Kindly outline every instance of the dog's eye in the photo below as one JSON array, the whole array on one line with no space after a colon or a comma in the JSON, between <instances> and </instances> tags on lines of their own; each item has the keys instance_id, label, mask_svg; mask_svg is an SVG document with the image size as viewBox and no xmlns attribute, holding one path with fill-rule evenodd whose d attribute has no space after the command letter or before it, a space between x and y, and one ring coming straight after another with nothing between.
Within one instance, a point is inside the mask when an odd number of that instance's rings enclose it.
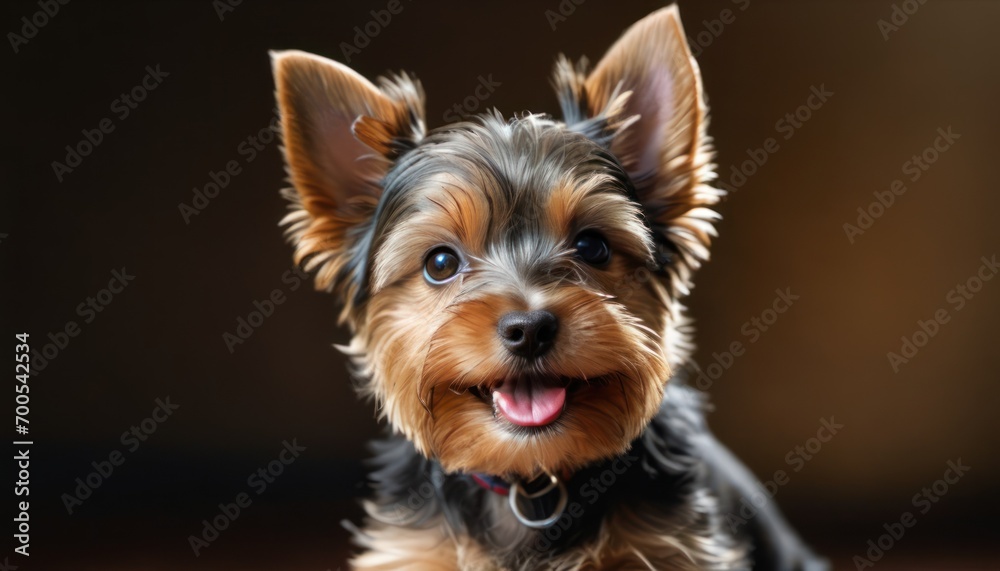
<instances>
[{"instance_id":1,"label":"dog's eye","mask_svg":"<svg viewBox=\"0 0 1000 571\"><path fill-rule=\"evenodd\" d=\"M605 264L609 261L611 254L610 248L605 238L598 232L591 230L586 230L577 235L574 241L574 246L579 257L589 264L596 266L600 266Z\"/></svg>"},{"instance_id":2,"label":"dog's eye","mask_svg":"<svg viewBox=\"0 0 1000 571\"><path fill-rule=\"evenodd\" d=\"M458 272L460 268L460 262L458 256L452 249L445 247L439 247L430 252L425 261L424 272L425 277L429 282L437 284L444 283L453 278Z\"/></svg>"}]
</instances>

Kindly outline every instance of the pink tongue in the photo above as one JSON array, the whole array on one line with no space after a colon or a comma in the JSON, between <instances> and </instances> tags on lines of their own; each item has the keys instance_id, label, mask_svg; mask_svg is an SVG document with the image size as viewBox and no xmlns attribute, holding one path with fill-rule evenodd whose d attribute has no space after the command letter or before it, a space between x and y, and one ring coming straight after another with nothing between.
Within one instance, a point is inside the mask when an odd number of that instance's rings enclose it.
<instances>
[{"instance_id":1,"label":"pink tongue","mask_svg":"<svg viewBox=\"0 0 1000 571\"><path fill-rule=\"evenodd\" d=\"M519 379L506 381L494 390L494 401L498 409L508 421L520 426L531 427L548 425L560 416L565 402L566 388L562 387L547 386L539 382L534 382L530 380Z\"/></svg>"}]
</instances>

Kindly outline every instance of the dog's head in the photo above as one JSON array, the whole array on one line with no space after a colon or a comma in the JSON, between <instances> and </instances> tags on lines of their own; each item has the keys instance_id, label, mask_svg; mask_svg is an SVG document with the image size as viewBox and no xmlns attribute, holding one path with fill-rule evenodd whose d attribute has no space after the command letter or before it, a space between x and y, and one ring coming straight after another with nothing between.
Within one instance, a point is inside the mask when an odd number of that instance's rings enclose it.
<instances>
[{"instance_id":1,"label":"dog's head","mask_svg":"<svg viewBox=\"0 0 1000 571\"><path fill-rule=\"evenodd\" d=\"M554 78L564 121L533 114L505 120L497 113L426 131L421 85L406 75L380 79L377 87L344 65L302 52L280 52L273 57L293 206L286 220L298 261L316 273L316 287L333 291L343 302L342 318L355 334L349 348L363 392L374 397L382 414L426 455L438 459L444 468L525 477L568 470L623 452L658 410L671 369L687 356L679 298L689 290L691 273L706 259L719 192L707 185L712 165L699 75L674 6L651 14L630 28L591 71L560 58Z\"/></svg>"}]
</instances>

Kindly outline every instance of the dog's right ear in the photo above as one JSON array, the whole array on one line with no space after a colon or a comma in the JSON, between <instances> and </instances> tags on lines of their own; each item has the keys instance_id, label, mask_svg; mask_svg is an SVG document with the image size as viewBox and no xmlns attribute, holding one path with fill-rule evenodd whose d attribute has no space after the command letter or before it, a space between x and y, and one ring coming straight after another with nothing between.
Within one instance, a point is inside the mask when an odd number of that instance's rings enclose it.
<instances>
[{"instance_id":1,"label":"dog's right ear","mask_svg":"<svg viewBox=\"0 0 1000 571\"><path fill-rule=\"evenodd\" d=\"M309 271L316 271L316 288L336 291L344 301L342 320L347 317L363 286L366 257L364 238L381 194L381 182L397 155L418 143L424 132L424 95L419 83L405 75L379 79L379 87L340 63L300 51L271 52L277 99L281 120L286 168L294 189L287 189L284 195L292 201L291 212L282 222L295 246L295 261Z\"/></svg>"}]
</instances>

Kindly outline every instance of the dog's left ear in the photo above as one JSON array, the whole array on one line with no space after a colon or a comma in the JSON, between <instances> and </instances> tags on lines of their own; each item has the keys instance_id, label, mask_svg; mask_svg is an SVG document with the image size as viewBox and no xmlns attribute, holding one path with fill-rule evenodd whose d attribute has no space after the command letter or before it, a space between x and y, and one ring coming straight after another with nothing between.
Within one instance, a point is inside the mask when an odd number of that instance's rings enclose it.
<instances>
[{"instance_id":1,"label":"dog's left ear","mask_svg":"<svg viewBox=\"0 0 1000 571\"><path fill-rule=\"evenodd\" d=\"M718 202L722 192L705 184L714 177L710 141L706 134L707 110L703 96L699 69L687 43L676 4L650 14L633 25L608 51L588 75L585 60L575 67L562 57L557 64L554 81L567 124L608 145L630 175L649 224L661 240L661 256L671 260L666 268L675 279L670 281L678 293L686 293L690 283L690 273L708 259L708 246L715 233L712 223L719 216L708 207Z\"/></svg>"},{"instance_id":2,"label":"dog's left ear","mask_svg":"<svg viewBox=\"0 0 1000 571\"><path fill-rule=\"evenodd\" d=\"M378 87L343 64L304 52L287 51L271 53L281 123L287 172L294 187L284 194L292 201L292 211L283 221L296 248L295 260L307 270L316 272L316 288L334 290L344 304L343 318L349 317L351 308L363 290L368 230L382 191L382 179L400 153L417 144L424 133L424 95L419 83L405 75L379 79Z\"/></svg>"}]
</instances>

